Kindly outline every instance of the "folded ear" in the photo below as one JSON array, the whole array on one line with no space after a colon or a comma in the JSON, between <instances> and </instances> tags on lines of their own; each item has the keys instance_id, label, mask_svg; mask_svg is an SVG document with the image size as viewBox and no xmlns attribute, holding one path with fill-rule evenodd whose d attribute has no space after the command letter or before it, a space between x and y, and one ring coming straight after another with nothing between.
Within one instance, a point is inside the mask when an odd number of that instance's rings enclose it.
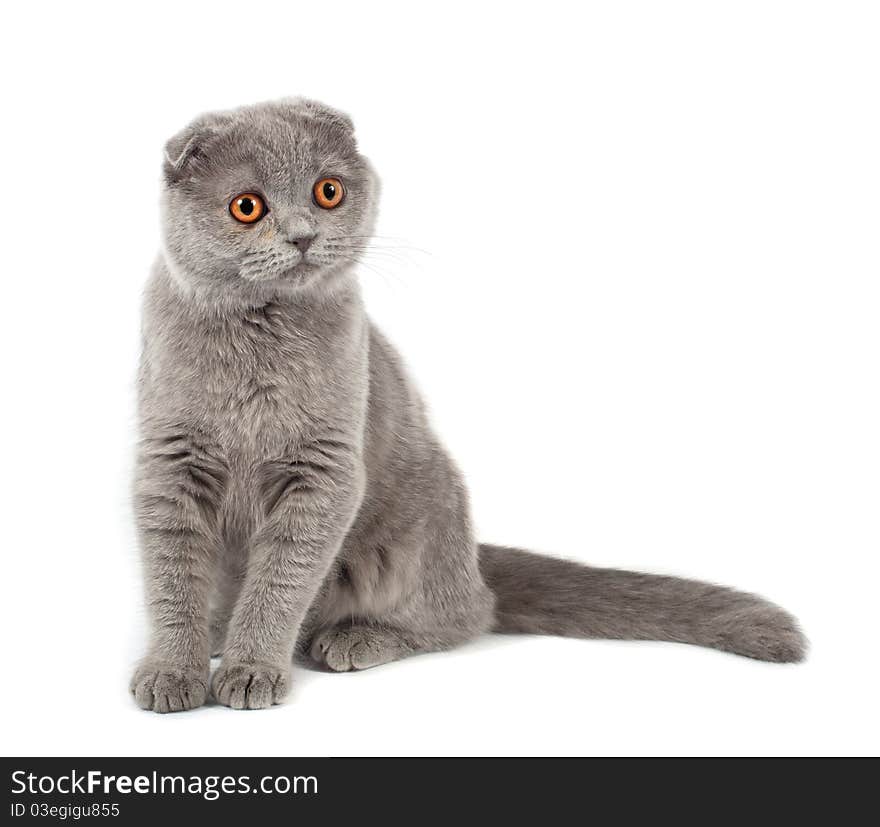
<instances>
[{"instance_id":1,"label":"folded ear","mask_svg":"<svg viewBox=\"0 0 880 827\"><path fill-rule=\"evenodd\" d=\"M295 121L304 116L332 127L336 131L353 139L354 133L354 125L350 117L345 113L315 100L299 97L287 97L268 104L262 105L288 120Z\"/></svg>"},{"instance_id":2,"label":"folded ear","mask_svg":"<svg viewBox=\"0 0 880 827\"><path fill-rule=\"evenodd\" d=\"M354 123L348 114L315 100L306 98L289 99L294 108L307 114L317 119L331 123L349 133L354 133Z\"/></svg>"},{"instance_id":3,"label":"folded ear","mask_svg":"<svg viewBox=\"0 0 880 827\"><path fill-rule=\"evenodd\" d=\"M197 120L179 132L167 141L164 151L163 173L168 184L175 184L191 176L198 166L206 157L207 147L216 135L216 130L203 121Z\"/></svg>"}]
</instances>

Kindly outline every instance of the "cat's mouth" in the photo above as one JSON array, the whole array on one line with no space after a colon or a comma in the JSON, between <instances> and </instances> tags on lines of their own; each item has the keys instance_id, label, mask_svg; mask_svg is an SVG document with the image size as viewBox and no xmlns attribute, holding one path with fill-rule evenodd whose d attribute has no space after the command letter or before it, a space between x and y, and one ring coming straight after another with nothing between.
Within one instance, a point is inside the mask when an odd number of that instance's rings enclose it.
<instances>
[{"instance_id":1,"label":"cat's mouth","mask_svg":"<svg viewBox=\"0 0 880 827\"><path fill-rule=\"evenodd\" d=\"M265 268L260 272L252 274L249 280L266 283L277 282L296 282L303 281L314 269L312 263L300 258L297 262L278 263L275 267Z\"/></svg>"},{"instance_id":2,"label":"cat's mouth","mask_svg":"<svg viewBox=\"0 0 880 827\"><path fill-rule=\"evenodd\" d=\"M303 275L314 269L314 265L304 259L300 259L299 261L283 269L277 277L281 279L302 278Z\"/></svg>"},{"instance_id":3,"label":"cat's mouth","mask_svg":"<svg viewBox=\"0 0 880 827\"><path fill-rule=\"evenodd\" d=\"M326 256L319 254L315 256L301 254L291 257L270 253L252 256L246 259L239 272L240 276L248 282L280 285L301 286L313 280L320 271L329 265Z\"/></svg>"}]
</instances>

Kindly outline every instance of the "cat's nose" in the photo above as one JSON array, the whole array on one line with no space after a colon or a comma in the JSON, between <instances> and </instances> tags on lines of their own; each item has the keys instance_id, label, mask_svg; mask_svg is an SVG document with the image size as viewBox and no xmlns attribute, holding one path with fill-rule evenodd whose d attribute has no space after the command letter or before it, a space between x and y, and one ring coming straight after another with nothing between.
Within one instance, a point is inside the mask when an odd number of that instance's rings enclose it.
<instances>
[{"instance_id":1,"label":"cat's nose","mask_svg":"<svg viewBox=\"0 0 880 827\"><path fill-rule=\"evenodd\" d=\"M298 249L304 255L315 238L315 234L303 233L292 233L287 236L287 241Z\"/></svg>"}]
</instances>

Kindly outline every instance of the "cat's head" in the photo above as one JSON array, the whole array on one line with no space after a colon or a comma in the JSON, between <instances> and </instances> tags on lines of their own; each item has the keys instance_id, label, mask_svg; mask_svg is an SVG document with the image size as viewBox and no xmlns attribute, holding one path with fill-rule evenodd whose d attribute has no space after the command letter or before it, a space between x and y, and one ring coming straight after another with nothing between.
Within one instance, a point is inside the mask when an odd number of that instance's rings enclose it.
<instances>
[{"instance_id":1,"label":"cat's head","mask_svg":"<svg viewBox=\"0 0 880 827\"><path fill-rule=\"evenodd\" d=\"M163 168L162 235L167 264L176 280L185 286L215 295L239 296L328 287L344 279L373 228L379 183L367 160L357 152L352 123L346 115L318 103L301 99L289 99L201 116L167 142Z\"/></svg>"}]
</instances>

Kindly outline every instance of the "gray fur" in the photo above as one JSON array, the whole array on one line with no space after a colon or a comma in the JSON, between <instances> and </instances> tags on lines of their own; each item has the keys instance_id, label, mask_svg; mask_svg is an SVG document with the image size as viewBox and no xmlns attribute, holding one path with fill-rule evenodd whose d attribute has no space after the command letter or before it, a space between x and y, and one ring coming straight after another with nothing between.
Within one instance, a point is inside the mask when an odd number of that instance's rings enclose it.
<instances>
[{"instance_id":1,"label":"gray fur","mask_svg":"<svg viewBox=\"0 0 880 827\"><path fill-rule=\"evenodd\" d=\"M374 224L379 184L368 162L358 152L349 118L312 101L287 100L200 117L167 143L163 168L162 214L163 246L145 294L139 397L140 429L135 501L152 629L148 653L136 670L130 686L139 706L161 712L193 708L209 697L234 708L263 708L283 699L295 647L332 671L366 668L418 652L446 649L492 629L589 637L669 640L710 646L766 660L800 661L806 644L791 616L759 598L692 581L590 568L525 552L476 545L463 479L429 428L424 409L394 350L366 317L352 266ZM227 211L231 198L248 190L264 194L270 212L254 226L236 223ZM312 202L311 185L326 174L343 180L347 196L334 210L322 210ZM288 240L305 235L314 240L304 254ZM222 653L222 662L209 682L210 655Z\"/></svg>"}]
</instances>

